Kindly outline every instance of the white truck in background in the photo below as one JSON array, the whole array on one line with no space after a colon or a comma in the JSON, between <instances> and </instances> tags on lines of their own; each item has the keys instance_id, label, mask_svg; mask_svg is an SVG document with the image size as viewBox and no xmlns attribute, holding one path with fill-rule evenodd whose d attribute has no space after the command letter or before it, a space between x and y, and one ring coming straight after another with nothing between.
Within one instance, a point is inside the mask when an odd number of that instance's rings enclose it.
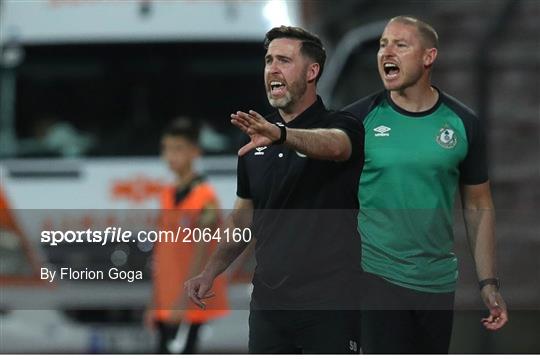
<instances>
[{"instance_id":1,"label":"white truck in background","mask_svg":"<svg viewBox=\"0 0 540 359\"><path fill-rule=\"evenodd\" d=\"M203 120L210 129L227 122L229 112L218 112L212 108L236 109L254 105L266 106L262 81L262 41L267 30L275 25L299 23L300 3L287 1L104 0L39 0L33 1L5 0L0 3L0 40L2 73L0 79L0 152L2 184L14 207L28 209L74 209L151 208L155 207L155 197L138 194L135 201L110 195L112 185L140 178L140 187L155 179L163 180L167 173L157 159L160 143L150 143L156 147L133 150L149 132L159 132L172 116L187 115ZM42 128L34 128L36 120L53 116L71 126L75 137L83 142L85 133L92 139L94 148L69 151L41 151L40 147L28 146L28 141ZM213 148L212 139L220 143L228 139L211 134L203 139L212 152L233 154L230 149ZM230 161L224 166L220 158L202 166L219 173L228 172ZM227 188L220 192L224 208L230 208L234 195ZM137 127L137 132L124 144L113 147L130 131L127 127ZM212 86L227 85L228 92L212 92ZM176 92L171 97L163 93L170 89ZM165 96L160 103L153 96ZM113 73L119 70L125 70L120 76ZM114 106L129 107L118 111Z\"/></svg>"}]
</instances>

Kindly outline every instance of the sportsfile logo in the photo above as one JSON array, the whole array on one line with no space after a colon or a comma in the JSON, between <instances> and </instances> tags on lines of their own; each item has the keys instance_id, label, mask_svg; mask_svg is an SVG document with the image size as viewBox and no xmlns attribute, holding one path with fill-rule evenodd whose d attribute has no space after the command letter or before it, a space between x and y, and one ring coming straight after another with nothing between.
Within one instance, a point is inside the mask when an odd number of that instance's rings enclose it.
<instances>
[{"instance_id":1,"label":"sportsfile logo","mask_svg":"<svg viewBox=\"0 0 540 359\"><path fill-rule=\"evenodd\" d=\"M387 136L391 135L390 134L389 131L392 129L386 126L382 125L372 129L376 132L375 135L376 137Z\"/></svg>"}]
</instances>

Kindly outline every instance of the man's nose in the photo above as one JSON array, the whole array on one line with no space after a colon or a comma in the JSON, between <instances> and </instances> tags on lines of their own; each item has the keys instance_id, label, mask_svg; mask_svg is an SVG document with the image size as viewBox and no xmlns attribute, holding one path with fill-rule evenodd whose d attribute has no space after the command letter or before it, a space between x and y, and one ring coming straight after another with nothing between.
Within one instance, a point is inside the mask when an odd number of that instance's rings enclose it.
<instances>
[{"instance_id":1,"label":"man's nose","mask_svg":"<svg viewBox=\"0 0 540 359\"><path fill-rule=\"evenodd\" d=\"M279 69L275 62L272 62L267 64L267 71L270 73L275 73L279 72Z\"/></svg>"},{"instance_id":2,"label":"man's nose","mask_svg":"<svg viewBox=\"0 0 540 359\"><path fill-rule=\"evenodd\" d=\"M382 58L393 56L395 53L394 49L392 45L388 45L381 49L380 50L380 54Z\"/></svg>"}]
</instances>

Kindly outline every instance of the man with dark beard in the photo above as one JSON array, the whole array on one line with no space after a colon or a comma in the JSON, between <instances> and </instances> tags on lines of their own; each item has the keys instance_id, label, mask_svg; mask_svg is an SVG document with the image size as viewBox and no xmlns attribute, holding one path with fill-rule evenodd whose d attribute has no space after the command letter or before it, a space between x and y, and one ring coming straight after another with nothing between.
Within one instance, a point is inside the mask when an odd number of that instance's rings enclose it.
<instances>
[{"instance_id":1,"label":"man with dark beard","mask_svg":"<svg viewBox=\"0 0 540 359\"><path fill-rule=\"evenodd\" d=\"M328 111L317 93L317 82L322 73L326 56L321 40L316 36L300 28L282 26L268 31L265 40L265 84L269 103L279 111L265 118L254 111L245 112L239 111L231 115L231 122L250 136L250 141L239 150L237 200L228 224L230 228L251 227L257 240L255 250L257 265L253 280L254 287L251 301L249 345L249 353L356 353L359 349L356 317L353 311L347 311L357 300L355 292L359 267L360 241L356 226L358 180L362 169L364 131L361 123L348 113ZM203 300L210 297L213 282L248 245L242 241L238 243L221 243L200 275L186 282L186 290L193 301L203 307ZM305 131L311 131L308 138Z\"/></svg>"}]
</instances>

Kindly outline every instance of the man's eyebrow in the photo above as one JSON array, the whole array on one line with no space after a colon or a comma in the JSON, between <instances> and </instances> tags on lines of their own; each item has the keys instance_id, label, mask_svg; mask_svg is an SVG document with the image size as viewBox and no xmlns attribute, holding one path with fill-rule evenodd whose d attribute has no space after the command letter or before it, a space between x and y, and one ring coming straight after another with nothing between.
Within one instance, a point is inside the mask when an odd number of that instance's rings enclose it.
<instances>
[{"instance_id":1,"label":"man's eyebrow","mask_svg":"<svg viewBox=\"0 0 540 359\"><path fill-rule=\"evenodd\" d=\"M392 39L391 42L395 43L400 42L409 42L404 38L394 38L396 39ZM379 42L382 43L387 43L390 41L386 38L380 38Z\"/></svg>"},{"instance_id":2,"label":"man's eyebrow","mask_svg":"<svg viewBox=\"0 0 540 359\"><path fill-rule=\"evenodd\" d=\"M291 57L284 55L276 55L277 58L282 59L291 59Z\"/></svg>"},{"instance_id":3,"label":"man's eyebrow","mask_svg":"<svg viewBox=\"0 0 540 359\"><path fill-rule=\"evenodd\" d=\"M285 55L275 54L277 55L267 54L265 57L266 60L270 59L276 57L274 58L281 59L286 59L290 60L292 58L290 57Z\"/></svg>"}]
</instances>

